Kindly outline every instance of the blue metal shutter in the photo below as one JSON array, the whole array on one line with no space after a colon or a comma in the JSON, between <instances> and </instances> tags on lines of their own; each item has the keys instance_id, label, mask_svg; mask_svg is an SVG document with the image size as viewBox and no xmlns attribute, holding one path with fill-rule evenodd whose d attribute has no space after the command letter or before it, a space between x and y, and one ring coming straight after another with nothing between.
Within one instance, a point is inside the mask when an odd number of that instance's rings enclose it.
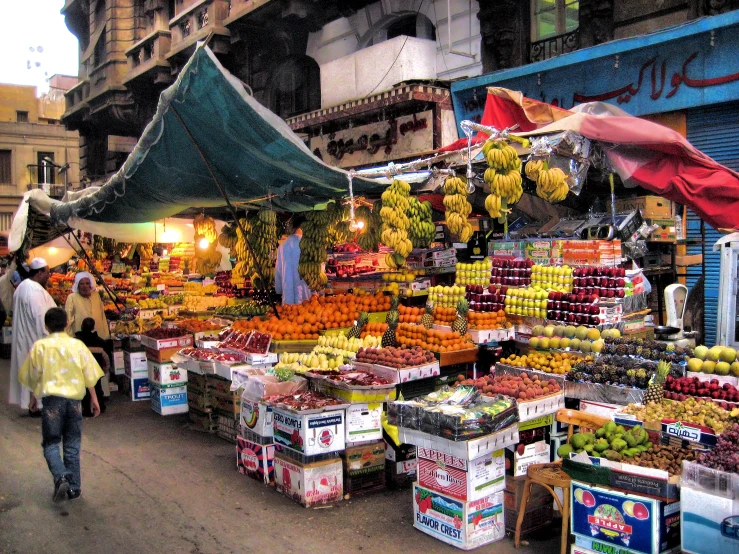
<instances>
[{"instance_id":1,"label":"blue metal shutter","mask_svg":"<svg viewBox=\"0 0 739 554\"><path fill-rule=\"evenodd\" d=\"M739 142L737 138L739 131L739 103L734 102L687 111L687 139L694 146L720 163L739 172ZM717 331L718 299L720 272L720 252L713 252L713 245L723 235L710 226L706 224L705 253L704 263L706 267L705 300L705 333L704 344L710 346L716 344ZM686 235L690 239L701 239L700 220L692 211L688 211L688 221ZM701 266L688 267L687 287L691 288L701 276ZM688 246L688 254L700 254L703 249L699 246Z\"/></svg>"}]
</instances>

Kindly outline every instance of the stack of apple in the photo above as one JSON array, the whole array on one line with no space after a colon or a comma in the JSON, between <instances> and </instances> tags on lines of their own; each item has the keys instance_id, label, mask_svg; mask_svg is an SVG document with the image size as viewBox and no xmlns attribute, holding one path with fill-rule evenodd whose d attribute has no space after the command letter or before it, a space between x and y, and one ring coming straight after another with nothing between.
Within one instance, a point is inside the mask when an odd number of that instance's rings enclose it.
<instances>
[{"instance_id":1,"label":"stack of apple","mask_svg":"<svg viewBox=\"0 0 739 554\"><path fill-rule=\"evenodd\" d=\"M590 296L595 295L605 299L612 298L623 298L625 294L624 290L625 284L625 269L617 267L578 267L573 270L572 293L579 295L581 294Z\"/></svg>"},{"instance_id":2,"label":"stack of apple","mask_svg":"<svg viewBox=\"0 0 739 554\"><path fill-rule=\"evenodd\" d=\"M460 262L456 264L456 285L462 285L474 284L485 285L489 284L489 277L491 273L492 262L488 257L483 260L477 260L471 263L466 263Z\"/></svg>"},{"instance_id":3,"label":"stack of apple","mask_svg":"<svg viewBox=\"0 0 739 554\"><path fill-rule=\"evenodd\" d=\"M460 300L465 297L466 287L459 285L447 286L437 285L429 288L429 300L433 302L435 307L447 307L456 308ZM479 285L481 292L484 286Z\"/></svg>"},{"instance_id":4,"label":"stack of apple","mask_svg":"<svg viewBox=\"0 0 739 554\"><path fill-rule=\"evenodd\" d=\"M686 400L689 396L709 398L714 400L725 409L731 409L727 402L739 403L739 390L733 385L725 382L722 386L716 378L709 381L701 381L696 377L683 377L675 378L671 376L667 376L665 384L665 398L682 402Z\"/></svg>"},{"instance_id":5,"label":"stack of apple","mask_svg":"<svg viewBox=\"0 0 739 554\"><path fill-rule=\"evenodd\" d=\"M482 285L467 285L465 296L469 304L470 310L478 312L496 312L504 309L504 304L508 287L504 286L498 287L491 285L484 289Z\"/></svg>"},{"instance_id":6,"label":"stack of apple","mask_svg":"<svg viewBox=\"0 0 739 554\"><path fill-rule=\"evenodd\" d=\"M567 266L553 266L533 265L531 271L531 285L537 285L543 288L553 290L558 290L562 292L571 292L573 283L573 271L571 267Z\"/></svg>"},{"instance_id":7,"label":"stack of apple","mask_svg":"<svg viewBox=\"0 0 739 554\"><path fill-rule=\"evenodd\" d=\"M492 267L489 272L489 283L500 286L525 287L532 285L532 268L534 264L532 260L510 260L495 258L492 261Z\"/></svg>"},{"instance_id":8,"label":"stack of apple","mask_svg":"<svg viewBox=\"0 0 739 554\"><path fill-rule=\"evenodd\" d=\"M571 324L584 325L592 325L596 326L600 324L598 298L595 294L574 293L564 293L556 291L552 291L548 293L546 305L546 319L553 321L559 321Z\"/></svg>"},{"instance_id":9,"label":"stack of apple","mask_svg":"<svg viewBox=\"0 0 739 554\"><path fill-rule=\"evenodd\" d=\"M547 299L548 293L542 289L537 290L533 288L508 288L503 301L505 312L510 315L514 315L544 318L547 316Z\"/></svg>"},{"instance_id":10,"label":"stack of apple","mask_svg":"<svg viewBox=\"0 0 739 554\"><path fill-rule=\"evenodd\" d=\"M739 376L739 361L737 361L737 351L733 348L721 346L716 346L709 348L701 344L694 349L694 357L689 359L687 365L688 371L725 376L730 374L735 376Z\"/></svg>"}]
</instances>

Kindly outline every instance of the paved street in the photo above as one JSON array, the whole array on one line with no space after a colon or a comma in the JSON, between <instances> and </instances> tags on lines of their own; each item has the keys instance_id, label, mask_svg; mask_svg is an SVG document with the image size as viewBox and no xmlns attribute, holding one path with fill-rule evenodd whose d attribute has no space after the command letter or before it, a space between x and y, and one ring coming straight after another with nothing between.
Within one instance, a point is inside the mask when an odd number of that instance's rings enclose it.
<instances>
[{"instance_id":1,"label":"paved street","mask_svg":"<svg viewBox=\"0 0 739 554\"><path fill-rule=\"evenodd\" d=\"M219 438L190 429L184 416L161 417L154 413L147 402L129 402L114 392L105 415L85 422L82 461L83 494L81 500L60 505L51 503L52 482L42 454L40 420L31 419L7 403L9 361L0 359L0 553L91 553L109 552L164 553L298 552L311 553L376 551L393 552L460 552L415 530L412 526L411 493L406 489L350 499L331 509L306 509L235 471L235 447ZM479 552L553 554L559 551L558 526L531 541L529 547L516 551L509 537Z\"/></svg>"}]
</instances>

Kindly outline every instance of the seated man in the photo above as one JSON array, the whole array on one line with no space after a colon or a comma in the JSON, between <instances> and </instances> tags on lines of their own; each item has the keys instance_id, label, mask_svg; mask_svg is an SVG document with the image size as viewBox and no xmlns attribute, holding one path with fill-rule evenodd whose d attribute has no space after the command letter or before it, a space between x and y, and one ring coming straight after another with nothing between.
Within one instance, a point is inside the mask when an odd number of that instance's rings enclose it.
<instances>
[{"instance_id":1,"label":"seated man","mask_svg":"<svg viewBox=\"0 0 739 554\"><path fill-rule=\"evenodd\" d=\"M94 357L107 376L110 369L110 359L106 351L107 341L99 337L95 330L95 320L92 318L86 318L82 321L81 330L75 334L75 337L86 345ZM95 386L98 401L100 405L101 414L106 411L106 402L100 379ZM82 401L83 416L88 417L93 417L90 404L91 398L88 392Z\"/></svg>"}]
</instances>

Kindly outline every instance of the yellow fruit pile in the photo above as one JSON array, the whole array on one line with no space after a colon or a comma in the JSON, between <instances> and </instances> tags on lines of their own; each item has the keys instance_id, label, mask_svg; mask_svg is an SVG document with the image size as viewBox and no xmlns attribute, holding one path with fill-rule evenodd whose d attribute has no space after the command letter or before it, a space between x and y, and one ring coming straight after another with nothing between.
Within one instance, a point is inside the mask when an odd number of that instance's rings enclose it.
<instances>
[{"instance_id":1,"label":"yellow fruit pile","mask_svg":"<svg viewBox=\"0 0 739 554\"><path fill-rule=\"evenodd\" d=\"M486 198L485 206L491 217L500 217L502 209L517 202L523 194L521 172L521 161L515 149L503 140L490 140L483 147L483 153L489 166L483 176L490 189L490 195Z\"/></svg>"},{"instance_id":2,"label":"yellow fruit pile","mask_svg":"<svg viewBox=\"0 0 739 554\"><path fill-rule=\"evenodd\" d=\"M581 357L572 355L568 353L534 353L521 356L514 355L501 359L501 363L511 366L522 368L528 368L555 374L564 374L570 371L573 365L581 360L587 362L592 361L590 355L583 359Z\"/></svg>"},{"instance_id":3,"label":"yellow fruit pile","mask_svg":"<svg viewBox=\"0 0 739 554\"><path fill-rule=\"evenodd\" d=\"M527 177L537 183L537 195L551 203L556 203L565 199L569 192L569 188L566 181L566 175L564 171L559 168L547 168L547 164L542 160L532 160L527 163L525 169Z\"/></svg>"},{"instance_id":4,"label":"yellow fruit pile","mask_svg":"<svg viewBox=\"0 0 739 554\"><path fill-rule=\"evenodd\" d=\"M410 207L409 195L411 188L408 183L396 179L382 194L382 207L380 211L382 222L381 242L395 251L394 262L390 267L398 267L405 264L405 260L412 250L412 243L408 236L408 230L411 223L407 213Z\"/></svg>"},{"instance_id":5,"label":"yellow fruit pile","mask_svg":"<svg viewBox=\"0 0 739 554\"><path fill-rule=\"evenodd\" d=\"M471 204L467 199L467 183L466 179L456 176L449 176L446 180L443 187L444 195L443 203L446 209L446 222L450 232L459 238L461 242L467 243L473 234L473 229L467 219L472 210Z\"/></svg>"}]
</instances>

